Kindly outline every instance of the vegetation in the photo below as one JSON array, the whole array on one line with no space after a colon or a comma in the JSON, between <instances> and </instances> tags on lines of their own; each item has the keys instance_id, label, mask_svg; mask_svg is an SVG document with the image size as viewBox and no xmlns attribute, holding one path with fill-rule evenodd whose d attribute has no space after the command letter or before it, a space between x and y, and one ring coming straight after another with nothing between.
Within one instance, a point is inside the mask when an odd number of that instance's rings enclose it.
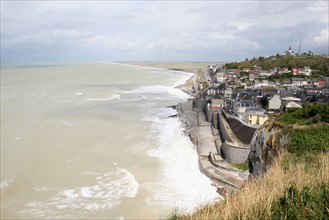
<instances>
[{"instance_id":1,"label":"vegetation","mask_svg":"<svg viewBox=\"0 0 329 220\"><path fill-rule=\"evenodd\" d=\"M263 96L260 100L260 102L263 108L266 109L268 108L269 102L267 96Z\"/></svg>"},{"instance_id":2,"label":"vegetation","mask_svg":"<svg viewBox=\"0 0 329 220\"><path fill-rule=\"evenodd\" d=\"M243 163L239 163L231 164L236 168L244 171L248 171L249 169L248 160L247 160Z\"/></svg>"},{"instance_id":3,"label":"vegetation","mask_svg":"<svg viewBox=\"0 0 329 220\"><path fill-rule=\"evenodd\" d=\"M329 106L328 106L324 104L309 104L304 107L305 108L294 110L290 111L292 112L287 112L281 115L278 121L278 122L286 125L291 124L311 124L321 122L329 123Z\"/></svg>"},{"instance_id":4,"label":"vegetation","mask_svg":"<svg viewBox=\"0 0 329 220\"><path fill-rule=\"evenodd\" d=\"M259 59L253 58L255 59L248 60L241 62L237 62L229 63L225 64L227 69L236 69L251 68L255 65L262 67L263 70L267 70L272 69L275 67L286 67L290 70L295 67L298 68L302 68L309 65L312 70L317 70L317 75L329 76L328 66L329 58L327 57L315 55L299 56L282 56L278 55L267 58L261 57L257 58Z\"/></svg>"},{"instance_id":5,"label":"vegetation","mask_svg":"<svg viewBox=\"0 0 329 220\"><path fill-rule=\"evenodd\" d=\"M302 189L298 189L296 185L292 184L287 188L285 190L284 195L277 200L272 207L272 219L328 219L329 215L329 184L324 183L315 188L311 188L307 186L303 186Z\"/></svg>"},{"instance_id":6,"label":"vegetation","mask_svg":"<svg viewBox=\"0 0 329 220\"><path fill-rule=\"evenodd\" d=\"M233 193L229 193L224 200L212 205L207 205L201 208L191 215L180 215L176 213L169 219L322 219L329 219L328 206L328 195L327 190L329 186L329 154L325 153L317 154L313 163L306 164L302 162L284 160L287 153L281 156L269 172L261 179L253 179L248 182L242 190ZM288 210L292 210L298 218L293 218L293 215L287 215ZM289 194L289 192L298 192L298 194ZM302 208L303 212L296 213ZM301 196L300 194L306 194Z\"/></svg>"},{"instance_id":7,"label":"vegetation","mask_svg":"<svg viewBox=\"0 0 329 220\"><path fill-rule=\"evenodd\" d=\"M229 192L224 200L212 205L207 205L201 208L191 215L182 215L176 212L170 219L329 219L329 128L329 107L325 105L318 105L315 104L306 106L302 109L284 113L278 120L276 126L280 126L282 129L278 135L282 137L286 137L289 141L270 170L261 178L248 181L242 190L235 192Z\"/></svg>"},{"instance_id":8,"label":"vegetation","mask_svg":"<svg viewBox=\"0 0 329 220\"><path fill-rule=\"evenodd\" d=\"M292 75L294 74L288 73L284 73L281 75L272 75L267 77L267 78L269 81L273 81L273 82L277 80L279 80L281 82L285 79L290 79L296 76ZM298 78L304 78L307 76L303 75L298 75Z\"/></svg>"},{"instance_id":9,"label":"vegetation","mask_svg":"<svg viewBox=\"0 0 329 220\"><path fill-rule=\"evenodd\" d=\"M294 154L298 159L302 159L301 157L305 156L309 153L313 154L323 152L329 152L329 125L324 123L315 125L309 126L305 128L291 129L283 129L282 134L286 135L290 138L290 142L287 146L287 151Z\"/></svg>"}]
</instances>

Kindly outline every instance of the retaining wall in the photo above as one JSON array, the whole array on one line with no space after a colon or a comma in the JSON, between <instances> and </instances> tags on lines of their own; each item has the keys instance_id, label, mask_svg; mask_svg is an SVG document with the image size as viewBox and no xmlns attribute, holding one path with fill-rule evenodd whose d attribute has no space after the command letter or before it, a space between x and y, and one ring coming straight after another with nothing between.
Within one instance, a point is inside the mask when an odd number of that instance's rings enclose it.
<instances>
[{"instance_id":1,"label":"retaining wall","mask_svg":"<svg viewBox=\"0 0 329 220\"><path fill-rule=\"evenodd\" d=\"M221 146L222 153L226 160L227 160L231 163L241 163L245 162L248 158L249 152L250 152L250 148L248 147L242 147L238 145L236 145L236 143L224 141Z\"/></svg>"}]
</instances>

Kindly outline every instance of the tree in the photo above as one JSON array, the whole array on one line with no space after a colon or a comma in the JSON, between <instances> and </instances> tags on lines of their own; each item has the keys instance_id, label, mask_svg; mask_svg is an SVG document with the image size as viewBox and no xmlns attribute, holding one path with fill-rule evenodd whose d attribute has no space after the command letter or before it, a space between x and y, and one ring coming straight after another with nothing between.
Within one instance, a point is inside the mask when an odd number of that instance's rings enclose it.
<instances>
[{"instance_id":1,"label":"tree","mask_svg":"<svg viewBox=\"0 0 329 220\"><path fill-rule=\"evenodd\" d=\"M260 99L260 102L263 108L266 109L268 108L269 102L267 97L269 96L265 95Z\"/></svg>"}]
</instances>

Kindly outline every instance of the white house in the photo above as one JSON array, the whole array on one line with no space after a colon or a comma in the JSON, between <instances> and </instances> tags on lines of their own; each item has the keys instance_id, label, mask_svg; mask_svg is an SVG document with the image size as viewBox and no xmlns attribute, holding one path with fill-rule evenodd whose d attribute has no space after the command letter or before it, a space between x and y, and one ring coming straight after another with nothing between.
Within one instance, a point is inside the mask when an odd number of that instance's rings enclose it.
<instances>
[{"instance_id":1,"label":"white house","mask_svg":"<svg viewBox=\"0 0 329 220\"><path fill-rule=\"evenodd\" d=\"M270 100L269 98L268 110L279 110L281 106L281 100L279 95L274 95Z\"/></svg>"}]
</instances>

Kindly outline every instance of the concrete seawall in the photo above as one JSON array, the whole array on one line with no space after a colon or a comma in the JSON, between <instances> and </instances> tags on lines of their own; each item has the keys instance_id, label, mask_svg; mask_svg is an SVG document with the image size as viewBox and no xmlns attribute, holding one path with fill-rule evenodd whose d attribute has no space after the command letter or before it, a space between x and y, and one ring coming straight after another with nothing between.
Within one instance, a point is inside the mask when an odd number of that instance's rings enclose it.
<instances>
[{"instance_id":1,"label":"concrete seawall","mask_svg":"<svg viewBox=\"0 0 329 220\"><path fill-rule=\"evenodd\" d=\"M232 131L237 138L243 143L249 145L254 134L258 127L252 126L254 125L249 125L242 121L236 117L228 114L224 111L221 112L228 123Z\"/></svg>"},{"instance_id":2,"label":"concrete seawall","mask_svg":"<svg viewBox=\"0 0 329 220\"><path fill-rule=\"evenodd\" d=\"M250 152L250 148L248 147L242 147L236 144L236 142L230 142L227 141L223 142L221 147L222 151L225 156L225 159L232 163L241 163L245 162L248 158L249 152Z\"/></svg>"},{"instance_id":3,"label":"concrete seawall","mask_svg":"<svg viewBox=\"0 0 329 220\"><path fill-rule=\"evenodd\" d=\"M229 124L226 120L222 112L219 113L218 121L222 139L223 141L221 148L223 157L226 159L231 163L242 163L246 161L248 157L250 150L249 146L241 142L236 136L233 132Z\"/></svg>"},{"instance_id":4,"label":"concrete seawall","mask_svg":"<svg viewBox=\"0 0 329 220\"><path fill-rule=\"evenodd\" d=\"M178 114L188 133L193 143L197 146L197 150L199 157L199 167L202 173L209 177L216 186L222 191L227 188L238 189L242 187L244 183L248 178L249 172L241 171L231 166L227 161L222 158L220 153L222 144L221 140L218 134L220 132L206 120L206 116L203 111L192 107L196 106L192 99L191 99L186 102L180 103L177 107ZM196 104L200 107L202 107L202 102Z\"/></svg>"}]
</instances>

